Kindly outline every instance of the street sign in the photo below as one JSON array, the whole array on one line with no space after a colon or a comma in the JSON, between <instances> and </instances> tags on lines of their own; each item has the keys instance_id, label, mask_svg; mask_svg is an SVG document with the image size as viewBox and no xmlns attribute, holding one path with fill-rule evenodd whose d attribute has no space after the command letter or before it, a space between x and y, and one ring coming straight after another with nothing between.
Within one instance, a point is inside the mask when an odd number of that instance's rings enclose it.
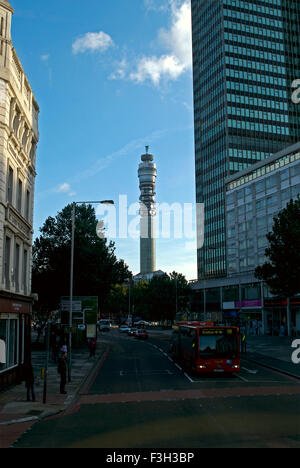
<instances>
[{"instance_id":1,"label":"street sign","mask_svg":"<svg viewBox=\"0 0 300 468\"><path fill-rule=\"evenodd\" d=\"M98 310L98 296L79 296L73 297L72 306L72 312L73 320L78 323L79 321L83 324L97 324ZM62 324L69 325L70 301L70 297L61 297L61 314Z\"/></svg>"}]
</instances>

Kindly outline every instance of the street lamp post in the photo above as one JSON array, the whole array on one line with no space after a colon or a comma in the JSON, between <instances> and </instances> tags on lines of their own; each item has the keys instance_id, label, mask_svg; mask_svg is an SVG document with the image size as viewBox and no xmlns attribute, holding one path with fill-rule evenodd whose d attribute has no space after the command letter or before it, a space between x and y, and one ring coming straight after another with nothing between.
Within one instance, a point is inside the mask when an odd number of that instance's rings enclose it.
<instances>
[{"instance_id":1,"label":"street lamp post","mask_svg":"<svg viewBox=\"0 0 300 468\"><path fill-rule=\"evenodd\" d=\"M69 382L71 382L72 357L72 337L73 315L73 296L74 274L74 248L75 226L75 214L76 206L85 204L86 205L99 204L103 204L114 205L114 200L105 200L101 201L92 201L72 202L72 218L71 241L71 256L70 279L70 303L69 326Z\"/></svg>"}]
</instances>

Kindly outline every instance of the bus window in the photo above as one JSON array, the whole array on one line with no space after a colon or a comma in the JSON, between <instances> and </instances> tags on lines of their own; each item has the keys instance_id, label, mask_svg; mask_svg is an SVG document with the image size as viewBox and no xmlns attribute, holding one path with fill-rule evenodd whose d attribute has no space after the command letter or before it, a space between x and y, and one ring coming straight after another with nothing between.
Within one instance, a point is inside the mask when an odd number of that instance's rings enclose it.
<instances>
[{"instance_id":1,"label":"bus window","mask_svg":"<svg viewBox=\"0 0 300 468\"><path fill-rule=\"evenodd\" d=\"M233 359L237 358L238 354L238 349L237 338L236 334L233 329L203 329L205 330L200 330L199 341L200 357L203 359L208 359L212 357L217 358L228 358Z\"/></svg>"}]
</instances>

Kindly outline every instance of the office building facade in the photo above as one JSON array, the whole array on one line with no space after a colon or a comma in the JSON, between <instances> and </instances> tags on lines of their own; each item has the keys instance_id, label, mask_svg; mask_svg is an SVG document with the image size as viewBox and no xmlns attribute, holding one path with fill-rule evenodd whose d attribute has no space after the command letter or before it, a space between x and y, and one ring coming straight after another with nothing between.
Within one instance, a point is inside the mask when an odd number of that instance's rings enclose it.
<instances>
[{"instance_id":1,"label":"office building facade","mask_svg":"<svg viewBox=\"0 0 300 468\"><path fill-rule=\"evenodd\" d=\"M26 359L30 359L31 348L30 326L32 305L31 282L31 271L34 189L36 173L35 169L36 151L39 137L38 126L39 109L31 88L12 43L11 36L11 25L13 10L8 1L0 0L0 274L0 339L5 350L0 359L0 388L7 386L18 379L22 365Z\"/></svg>"},{"instance_id":2,"label":"office building facade","mask_svg":"<svg viewBox=\"0 0 300 468\"><path fill-rule=\"evenodd\" d=\"M292 101L292 82L300 76L300 3L295 1L275 0L255 0L251 1L237 0L192 0L193 49L195 133L196 186L196 202L205 204L205 234L204 247L198 250L198 279L211 279L226 276L226 247L224 179L229 176L267 158L300 139L300 106Z\"/></svg>"},{"instance_id":3,"label":"office building facade","mask_svg":"<svg viewBox=\"0 0 300 468\"><path fill-rule=\"evenodd\" d=\"M288 323L286 298L273 297L266 286L256 278L254 272L256 267L266 262L265 249L269 246L266 236L273 228L274 218L281 210L285 208L291 199L296 199L300 194L300 141L263 161L259 162L244 170L229 177L225 181L226 228L227 242L227 259L226 266L227 276L224 278L195 282L191 285L194 292L194 301L193 310L199 314L201 319L211 319L216 321L243 324L254 333L275 334L292 332L300 334L300 296L291 299L291 319Z\"/></svg>"}]
</instances>

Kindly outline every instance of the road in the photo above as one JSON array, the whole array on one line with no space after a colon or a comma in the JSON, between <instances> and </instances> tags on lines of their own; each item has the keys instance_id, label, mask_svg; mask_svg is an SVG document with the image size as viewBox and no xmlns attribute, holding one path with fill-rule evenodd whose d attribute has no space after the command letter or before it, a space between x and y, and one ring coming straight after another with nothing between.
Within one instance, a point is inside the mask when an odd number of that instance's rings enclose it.
<instances>
[{"instance_id":1,"label":"road","mask_svg":"<svg viewBox=\"0 0 300 468\"><path fill-rule=\"evenodd\" d=\"M148 341L142 342L113 330L109 333L100 335L107 348L106 359L91 386L80 397L72 411L65 415L37 423L14 446L18 448L34 447L47 448L176 448L269 447L300 448L300 381L243 360L241 375L233 377L217 376L202 378L195 378L182 371L168 356L169 337L161 333L152 333Z\"/></svg>"}]
</instances>

